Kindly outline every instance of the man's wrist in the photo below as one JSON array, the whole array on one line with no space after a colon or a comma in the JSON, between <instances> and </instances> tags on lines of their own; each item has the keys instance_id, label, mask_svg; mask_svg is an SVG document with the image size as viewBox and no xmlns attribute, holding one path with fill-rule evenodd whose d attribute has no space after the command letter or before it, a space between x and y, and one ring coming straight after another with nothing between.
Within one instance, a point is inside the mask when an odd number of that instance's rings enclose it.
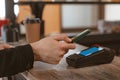
<instances>
[{"instance_id":1,"label":"man's wrist","mask_svg":"<svg viewBox=\"0 0 120 80\"><path fill-rule=\"evenodd\" d=\"M31 46L34 54L34 61L39 61L39 59L40 59L38 54L36 53L38 53L37 50L36 42L34 43L30 43Z\"/></svg>"}]
</instances>

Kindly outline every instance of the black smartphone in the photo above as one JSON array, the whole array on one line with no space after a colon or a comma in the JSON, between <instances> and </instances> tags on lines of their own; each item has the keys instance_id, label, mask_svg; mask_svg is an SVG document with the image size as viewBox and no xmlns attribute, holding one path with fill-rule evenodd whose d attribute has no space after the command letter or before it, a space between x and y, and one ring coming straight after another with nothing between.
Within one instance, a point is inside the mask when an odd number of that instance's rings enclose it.
<instances>
[{"instance_id":1,"label":"black smartphone","mask_svg":"<svg viewBox=\"0 0 120 80\"><path fill-rule=\"evenodd\" d=\"M80 39L84 37L92 31L89 29L87 29L83 31L78 34L72 38L72 42L78 42Z\"/></svg>"}]
</instances>

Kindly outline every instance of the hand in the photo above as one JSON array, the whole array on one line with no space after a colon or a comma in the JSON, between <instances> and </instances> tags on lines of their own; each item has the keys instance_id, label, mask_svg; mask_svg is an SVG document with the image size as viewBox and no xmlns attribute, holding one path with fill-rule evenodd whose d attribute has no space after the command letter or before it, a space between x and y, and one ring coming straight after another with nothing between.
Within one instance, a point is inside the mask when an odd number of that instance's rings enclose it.
<instances>
[{"instance_id":1,"label":"hand","mask_svg":"<svg viewBox=\"0 0 120 80\"><path fill-rule=\"evenodd\" d=\"M66 36L68 35L62 34L60 35L53 36L47 37L45 38L40 40L40 41L29 44L32 46L34 54L34 59L37 61L41 61L53 64L55 64L59 63L59 62L64 55L69 49L74 49L75 48L75 44L74 43L70 43L72 40L71 39Z\"/></svg>"},{"instance_id":2,"label":"hand","mask_svg":"<svg viewBox=\"0 0 120 80\"><path fill-rule=\"evenodd\" d=\"M0 44L0 50L1 50L13 47L14 46L8 45L10 44L6 44L2 43L4 44Z\"/></svg>"}]
</instances>

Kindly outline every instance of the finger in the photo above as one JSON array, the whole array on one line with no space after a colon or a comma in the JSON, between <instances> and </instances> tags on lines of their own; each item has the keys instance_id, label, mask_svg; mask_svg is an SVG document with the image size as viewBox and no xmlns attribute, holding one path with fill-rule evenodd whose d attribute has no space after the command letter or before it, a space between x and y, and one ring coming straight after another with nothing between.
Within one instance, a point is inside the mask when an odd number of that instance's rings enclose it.
<instances>
[{"instance_id":1,"label":"finger","mask_svg":"<svg viewBox=\"0 0 120 80\"><path fill-rule=\"evenodd\" d=\"M75 44L66 44L65 47L65 49L75 49Z\"/></svg>"},{"instance_id":2,"label":"finger","mask_svg":"<svg viewBox=\"0 0 120 80\"><path fill-rule=\"evenodd\" d=\"M10 48L12 47L8 44L1 44L0 46L0 50L8 48Z\"/></svg>"},{"instance_id":3,"label":"finger","mask_svg":"<svg viewBox=\"0 0 120 80\"><path fill-rule=\"evenodd\" d=\"M3 50L5 48L1 48L0 46L0 50Z\"/></svg>"},{"instance_id":4,"label":"finger","mask_svg":"<svg viewBox=\"0 0 120 80\"><path fill-rule=\"evenodd\" d=\"M62 50L60 54L59 55L60 59L61 58L69 51L67 50Z\"/></svg>"},{"instance_id":5,"label":"finger","mask_svg":"<svg viewBox=\"0 0 120 80\"><path fill-rule=\"evenodd\" d=\"M67 51L69 49L75 49L76 45L75 47L75 44L71 43L72 44L68 43L70 44L66 43L62 43L64 44L61 44L61 49Z\"/></svg>"},{"instance_id":6,"label":"finger","mask_svg":"<svg viewBox=\"0 0 120 80\"><path fill-rule=\"evenodd\" d=\"M8 44L4 44L3 47L6 48L11 48L14 47Z\"/></svg>"},{"instance_id":7,"label":"finger","mask_svg":"<svg viewBox=\"0 0 120 80\"><path fill-rule=\"evenodd\" d=\"M73 41L65 34L58 34L60 35L53 36L55 40L62 41L69 42Z\"/></svg>"}]
</instances>

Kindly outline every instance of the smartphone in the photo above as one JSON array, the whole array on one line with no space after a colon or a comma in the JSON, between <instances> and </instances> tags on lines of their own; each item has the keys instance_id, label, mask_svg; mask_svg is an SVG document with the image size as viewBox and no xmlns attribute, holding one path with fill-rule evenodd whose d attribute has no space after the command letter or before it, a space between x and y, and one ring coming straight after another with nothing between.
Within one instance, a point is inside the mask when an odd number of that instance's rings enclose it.
<instances>
[{"instance_id":1,"label":"smartphone","mask_svg":"<svg viewBox=\"0 0 120 80\"><path fill-rule=\"evenodd\" d=\"M103 48L102 47L98 47L94 46L95 47L91 47L81 51L76 54L78 54L84 56L88 56L99 52L103 50Z\"/></svg>"},{"instance_id":2,"label":"smartphone","mask_svg":"<svg viewBox=\"0 0 120 80\"><path fill-rule=\"evenodd\" d=\"M82 38L84 37L92 31L89 29L87 29L83 31L72 38L72 42L77 42Z\"/></svg>"}]
</instances>

